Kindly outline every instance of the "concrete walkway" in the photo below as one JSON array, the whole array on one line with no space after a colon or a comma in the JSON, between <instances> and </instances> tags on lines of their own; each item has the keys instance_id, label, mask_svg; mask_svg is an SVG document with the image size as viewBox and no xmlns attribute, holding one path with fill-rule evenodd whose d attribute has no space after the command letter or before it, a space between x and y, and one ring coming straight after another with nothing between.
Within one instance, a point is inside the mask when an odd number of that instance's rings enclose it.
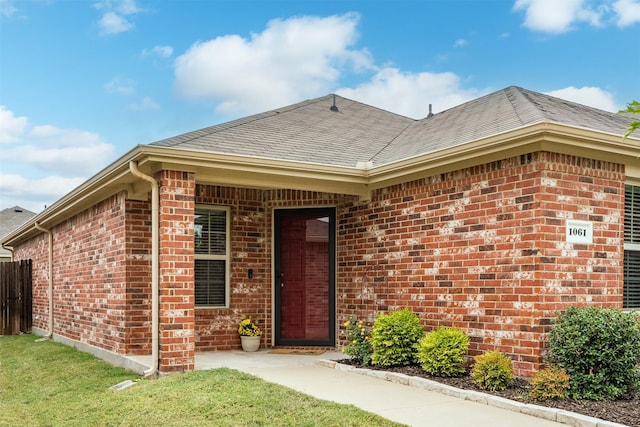
<instances>
[{"instance_id":1,"label":"concrete walkway","mask_svg":"<svg viewBox=\"0 0 640 427\"><path fill-rule=\"evenodd\" d=\"M249 373L270 382L277 383L317 398L355 406L393 421L412 426L463 427L553 427L569 425L583 427L612 427L620 425L564 411L519 403L482 393L457 389L432 381L379 371L352 368L335 362L346 357L340 352L327 352L319 356L286 354L273 354L264 349L254 353L238 351L202 352L196 354L195 369L210 369L226 367ZM149 356L130 357L136 362L150 367Z\"/></svg>"},{"instance_id":2,"label":"concrete walkway","mask_svg":"<svg viewBox=\"0 0 640 427\"><path fill-rule=\"evenodd\" d=\"M270 354L268 349L253 353L239 351L200 353L196 357L196 369L208 369L222 367L228 367L252 374L271 382L280 384L318 398L335 402L353 405L391 420L411 426L465 427L544 427L561 426L562 424L528 415L455 397L370 376L337 369L330 361L345 358L343 354L335 352L328 352L318 356L279 354Z\"/></svg>"}]
</instances>

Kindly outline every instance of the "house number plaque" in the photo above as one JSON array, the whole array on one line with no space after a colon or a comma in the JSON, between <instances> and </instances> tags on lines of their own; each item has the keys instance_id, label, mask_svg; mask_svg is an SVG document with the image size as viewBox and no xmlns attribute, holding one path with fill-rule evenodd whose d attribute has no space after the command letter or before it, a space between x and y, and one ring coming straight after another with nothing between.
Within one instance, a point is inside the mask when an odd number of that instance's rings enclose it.
<instances>
[{"instance_id":1,"label":"house number plaque","mask_svg":"<svg viewBox=\"0 0 640 427\"><path fill-rule=\"evenodd\" d=\"M587 221L567 220L566 223L566 242L573 243L592 244L593 240L593 224Z\"/></svg>"}]
</instances>

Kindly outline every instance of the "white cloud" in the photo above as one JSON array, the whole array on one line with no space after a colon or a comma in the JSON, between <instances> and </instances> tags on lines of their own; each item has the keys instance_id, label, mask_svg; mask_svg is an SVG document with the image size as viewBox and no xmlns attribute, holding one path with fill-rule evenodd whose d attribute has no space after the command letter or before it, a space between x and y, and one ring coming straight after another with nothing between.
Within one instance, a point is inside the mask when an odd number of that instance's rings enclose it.
<instances>
[{"instance_id":1,"label":"white cloud","mask_svg":"<svg viewBox=\"0 0 640 427\"><path fill-rule=\"evenodd\" d=\"M133 24L127 20L124 16L117 14L113 12L106 12L100 19L98 22L98 25L101 30L101 33L105 35L111 34L115 34L124 32L128 31L133 28Z\"/></svg>"},{"instance_id":2,"label":"white cloud","mask_svg":"<svg viewBox=\"0 0 640 427\"><path fill-rule=\"evenodd\" d=\"M263 33L252 34L249 39L236 35L227 35L208 41L195 44L175 61L175 89L179 95L190 97L205 97L218 102L217 113L248 113L270 109L322 94L330 90L337 81L343 67L350 66L358 70L372 68L370 55L364 50L353 50L349 47L354 44L358 36L356 29L359 19L355 13L340 16L320 17L298 17L285 20L277 19L269 22Z\"/></svg>"},{"instance_id":3,"label":"white cloud","mask_svg":"<svg viewBox=\"0 0 640 427\"><path fill-rule=\"evenodd\" d=\"M115 150L114 146L105 142L97 133L72 129L62 129L52 126L35 126L27 135L28 143L3 151L0 155L0 161L9 161L16 158L20 158L21 162L36 167L41 170L58 174L65 177L74 176L87 176L96 172L107 163L113 157ZM25 152L29 152L28 156L18 156Z\"/></svg>"},{"instance_id":4,"label":"white cloud","mask_svg":"<svg viewBox=\"0 0 640 427\"><path fill-rule=\"evenodd\" d=\"M456 48L460 47L464 47L464 46L468 45L468 41L464 39L457 39L454 43L454 47Z\"/></svg>"},{"instance_id":5,"label":"white cloud","mask_svg":"<svg viewBox=\"0 0 640 427\"><path fill-rule=\"evenodd\" d=\"M135 0L102 0L94 3L93 7L98 10L114 10L119 13L127 15L137 13L143 10L137 5Z\"/></svg>"},{"instance_id":6,"label":"white cloud","mask_svg":"<svg viewBox=\"0 0 640 427\"><path fill-rule=\"evenodd\" d=\"M17 10L13 5L13 1L11 0L0 0L0 16L4 16L8 17L14 14Z\"/></svg>"},{"instance_id":7,"label":"white cloud","mask_svg":"<svg viewBox=\"0 0 640 427\"><path fill-rule=\"evenodd\" d=\"M525 17L524 26L532 30L540 31L550 33L562 33L570 30L573 23L581 18L585 19L593 13L584 7L585 0L516 0L513 10L525 10ZM591 15L590 20L595 19Z\"/></svg>"},{"instance_id":8,"label":"white cloud","mask_svg":"<svg viewBox=\"0 0 640 427\"><path fill-rule=\"evenodd\" d=\"M617 25L620 27L624 27L640 22L640 1L634 0L618 0L613 4L613 8L618 16Z\"/></svg>"},{"instance_id":9,"label":"white cloud","mask_svg":"<svg viewBox=\"0 0 640 427\"><path fill-rule=\"evenodd\" d=\"M122 0L116 2L116 8L121 14L128 15L138 13L143 10L136 4L135 0Z\"/></svg>"},{"instance_id":10,"label":"white cloud","mask_svg":"<svg viewBox=\"0 0 640 427\"><path fill-rule=\"evenodd\" d=\"M0 143L9 143L17 141L23 133L28 121L26 117L16 117L12 111L7 110L5 106L0 106Z\"/></svg>"},{"instance_id":11,"label":"white cloud","mask_svg":"<svg viewBox=\"0 0 640 427\"><path fill-rule=\"evenodd\" d=\"M116 93L126 95L131 95L134 91L135 83L134 81L123 76L116 76L104 85L105 90L110 93Z\"/></svg>"},{"instance_id":12,"label":"white cloud","mask_svg":"<svg viewBox=\"0 0 640 427\"><path fill-rule=\"evenodd\" d=\"M5 208L11 206L17 205L35 212L40 212L45 206L51 204L84 182L85 178L80 177L68 178L53 175L38 179L31 179L15 174L10 174L0 173L0 208Z\"/></svg>"},{"instance_id":13,"label":"white cloud","mask_svg":"<svg viewBox=\"0 0 640 427\"><path fill-rule=\"evenodd\" d=\"M612 5L610 0L516 0L512 10L525 12L524 26L530 30L543 32L551 34L560 34L574 29L575 24L583 22L595 27L601 27L616 21L618 26L623 27L640 22L640 0L616 0Z\"/></svg>"},{"instance_id":14,"label":"white cloud","mask_svg":"<svg viewBox=\"0 0 640 427\"><path fill-rule=\"evenodd\" d=\"M571 86L562 89L546 92L549 95L557 97L585 105L611 112L616 112L620 109L616 104L612 94L598 87L586 87L578 88Z\"/></svg>"},{"instance_id":15,"label":"white cloud","mask_svg":"<svg viewBox=\"0 0 640 427\"><path fill-rule=\"evenodd\" d=\"M104 12L98 22L98 26L102 35L107 35L116 34L129 31L134 28L134 24L126 17L142 12L141 8L137 6L135 0L105 0L93 4L96 9Z\"/></svg>"},{"instance_id":16,"label":"white cloud","mask_svg":"<svg viewBox=\"0 0 640 427\"><path fill-rule=\"evenodd\" d=\"M395 68L386 68L379 71L370 81L355 88L343 88L336 91L340 95L390 111L413 118L425 118L429 111L429 104L433 104L433 112L439 112L475 98L483 93L474 89L463 89L460 85L460 80L458 76L451 72L439 73L404 73Z\"/></svg>"},{"instance_id":17,"label":"white cloud","mask_svg":"<svg viewBox=\"0 0 640 427\"><path fill-rule=\"evenodd\" d=\"M107 163L107 159L111 158L114 152L113 146L103 143L101 144L88 144L81 146L53 147L45 148L33 145L26 145L22 147L11 150L7 150L0 154L0 161L9 161L24 152L29 152L29 156L25 156L24 163L34 166L43 171L50 172L62 172L64 176L89 176L96 172Z\"/></svg>"},{"instance_id":18,"label":"white cloud","mask_svg":"<svg viewBox=\"0 0 640 427\"><path fill-rule=\"evenodd\" d=\"M143 57L155 56L163 58L169 58L173 53L173 48L170 46L155 46L150 49L143 49L142 54Z\"/></svg>"},{"instance_id":19,"label":"white cloud","mask_svg":"<svg viewBox=\"0 0 640 427\"><path fill-rule=\"evenodd\" d=\"M73 129L64 129L49 125L28 127L27 117L16 118L12 112L4 107L0 107L0 140L4 143L0 155L0 207L19 205L34 211L41 210L44 204L50 204L92 175L113 159L115 150L114 146L107 143L96 133Z\"/></svg>"},{"instance_id":20,"label":"white cloud","mask_svg":"<svg viewBox=\"0 0 640 427\"><path fill-rule=\"evenodd\" d=\"M147 96L142 99L139 103L133 103L129 105L129 109L136 111L155 110L157 110L161 107L149 97Z\"/></svg>"}]
</instances>

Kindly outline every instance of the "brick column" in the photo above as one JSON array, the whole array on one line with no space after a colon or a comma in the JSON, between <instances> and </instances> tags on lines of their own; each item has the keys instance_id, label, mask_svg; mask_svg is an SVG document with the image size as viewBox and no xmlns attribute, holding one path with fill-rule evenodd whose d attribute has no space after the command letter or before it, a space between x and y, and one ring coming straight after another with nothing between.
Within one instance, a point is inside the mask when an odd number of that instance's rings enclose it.
<instances>
[{"instance_id":1,"label":"brick column","mask_svg":"<svg viewBox=\"0 0 640 427\"><path fill-rule=\"evenodd\" d=\"M160 259L159 286L160 297L159 317L159 371L164 372L187 371L194 369L195 356L194 277L194 214L195 178L193 173L189 172L163 170L158 173L157 178L160 185L159 192L160 201L159 206Z\"/></svg>"}]
</instances>

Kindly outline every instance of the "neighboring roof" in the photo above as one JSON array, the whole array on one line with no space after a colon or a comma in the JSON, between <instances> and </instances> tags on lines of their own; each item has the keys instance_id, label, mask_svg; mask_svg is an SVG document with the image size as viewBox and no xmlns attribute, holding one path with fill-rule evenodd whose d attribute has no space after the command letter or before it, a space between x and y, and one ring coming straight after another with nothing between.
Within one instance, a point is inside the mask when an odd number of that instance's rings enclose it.
<instances>
[{"instance_id":1,"label":"neighboring roof","mask_svg":"<svg viewBox=\"0 0 640 427\"><path fill-rule=\"evenodd\" d=\"M628 126L630 117L604 111L512 86L423 119L415 120L335 95L329 95L234 121L198 130L150 144L156 146L284 160L306 162L345 167L355 167L359 164L367 164L371 167L385 165L401 160L455 146L536 123L549 122L622 135ZM330 108L335 103L337 112Z\"/></svg>"},{"instance_id":2,"label":"neighboring roof","mask_svg":"<svg viewBox=\"0 0 640 427\"><path fill-rule=\"evenodd\" d=\"M6 236L29 220L38 214L18 206L13 207L4 209L0 213L0 241ZM0 257L10 256L12 254L7 250L0 247Z\"/></svg>"}]
</instances>

